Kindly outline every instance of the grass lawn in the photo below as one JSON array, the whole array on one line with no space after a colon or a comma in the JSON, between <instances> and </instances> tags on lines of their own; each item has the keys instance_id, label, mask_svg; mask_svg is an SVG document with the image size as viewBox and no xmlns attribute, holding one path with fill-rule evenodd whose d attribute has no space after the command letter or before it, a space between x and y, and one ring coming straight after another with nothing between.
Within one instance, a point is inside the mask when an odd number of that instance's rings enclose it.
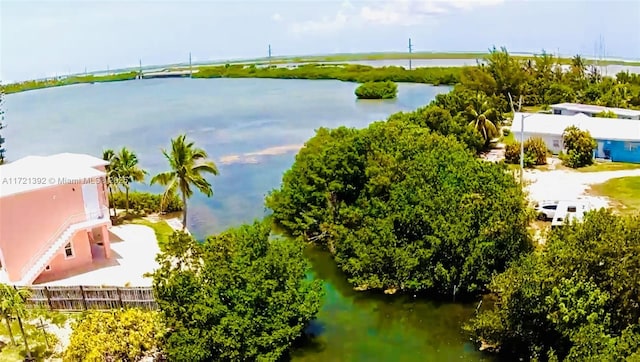
<instances>
[{"instance_id":1,"label":"grass lawn","mask_svg":"<svg viewBox=\"0 0 640 362\"><path fill-rule=\"evenodd\" d=\"M592 165L585 167L576 169L576 171L581 172L595 172L610 171L629 170L640 169L640 164L629 163L613 162L597 162Z\"/></svg>"},{"instance_id":2,"label":"grass lawn","mask_svg":"<svg viewBox=\"0 0 640 362\"><path fill-rule=\"evenodd\" d=\"M623 213L632 213L640 211L640 177L636 176L634 177L625 177L612 179L600 184L592 185L590 191L593 194L610 198L619 211Z\"/></svg>"},{"instance_id":3,"label":"grass lawn","mask_svg":"<svg viewBox=\"0 0 640 362\"><path fill-rule=\"evenodd\" d=\"M150 221L146 219L138 218L130 221L130 223L147 226L153 229L155 233L158 243L160 250L164 250L163 247L168 241L173 234L174 230L166 221L162 220L155 222Z\"/></svg>"}]
</instances>

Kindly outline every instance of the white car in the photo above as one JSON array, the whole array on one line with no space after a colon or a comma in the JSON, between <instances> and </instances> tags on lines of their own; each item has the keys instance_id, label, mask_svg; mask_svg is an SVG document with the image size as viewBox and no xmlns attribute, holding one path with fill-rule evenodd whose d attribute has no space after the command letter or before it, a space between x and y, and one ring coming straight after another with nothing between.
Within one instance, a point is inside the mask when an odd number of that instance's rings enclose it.
<instances>
[{"instance_id":1,"label":"white car","mask_svg":"<svg viewBox=\"0 0 640 362\"><path fill-rule=\"evenodd\" d=\"M548 221L553 219L556 213L557 208L560 201L556 200L547 200L536 204L535 208L538 214L538 218L542 220Z\"/></svg>"}]
</instances>

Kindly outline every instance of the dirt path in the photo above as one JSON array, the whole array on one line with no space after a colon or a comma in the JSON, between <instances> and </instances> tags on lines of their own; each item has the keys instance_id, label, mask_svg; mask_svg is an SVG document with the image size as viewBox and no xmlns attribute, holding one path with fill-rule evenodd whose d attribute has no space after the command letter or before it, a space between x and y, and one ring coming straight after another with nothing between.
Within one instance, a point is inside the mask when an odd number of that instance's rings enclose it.
<instances>
[{"instance_id":1,"label":"dirt path","mask_svg":"<svg viewBox=\"0 0 640 362\"><path fill-rule=\"evenodd\" d=\"M604 197L589 196L587 193L591 185L602 183L614 178L633 176L640 176L640 169L635 170L608 171L598 172L582 172L562 170L542 171L536 170L532 170L525 171L524 178L528 184L525 188L529 194L529 198L534 201L551 200L568 200L581 199L589 201L595 208L605 207L609 206L609 200Z\"/></svg>"}]
</instances>

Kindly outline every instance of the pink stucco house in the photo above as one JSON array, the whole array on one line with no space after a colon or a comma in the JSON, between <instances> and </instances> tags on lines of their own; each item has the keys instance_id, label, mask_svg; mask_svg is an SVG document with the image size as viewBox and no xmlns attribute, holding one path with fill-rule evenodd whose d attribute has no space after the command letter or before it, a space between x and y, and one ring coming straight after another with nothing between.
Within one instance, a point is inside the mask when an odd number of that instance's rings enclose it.
<instances>
[{"instance_id":1,"label":"pink stucco house","mask_svg":"<svg viewBox=\"0 0 640 362\"><path fill-rule=\"evenodd\" d=\"M105 167L108 163L98 158L82 154L63 153L50 156L28 156L0 167L0 280L17 285L29 285L41 277L51 280L68 276L75 271L109 258L111 253L108 229L111 225L108 204Z\"/></svg>"}]
</instances>

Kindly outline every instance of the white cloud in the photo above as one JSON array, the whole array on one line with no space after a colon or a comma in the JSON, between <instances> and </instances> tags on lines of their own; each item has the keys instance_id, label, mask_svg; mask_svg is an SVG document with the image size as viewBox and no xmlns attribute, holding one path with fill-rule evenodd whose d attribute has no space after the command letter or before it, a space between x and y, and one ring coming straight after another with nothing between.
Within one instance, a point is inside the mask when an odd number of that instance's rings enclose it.
<instances>
[{"instance_id":1,"label":"white cloud","mask_svg":"<svg viewBox=\"0 0 640 362\"><path fill-rule=\"evenodd\" d=\"M272 16L272 20L276 22L279 22L283 20L283 17L278 13L274 13Z\"/></svg>"},{"instance_id":2,"label":"white cloud","mask_svg":"<svg viewBox=\"0 0 640 362\"><path fill-rule=\"evenodd\" d=\"M340 8L333 17L324 17L318 20L310 20L291 24L291 31L296 34L309 33L331 33L340 30L345 27L350 20L353 19L355 7L348 1L346 1L341 4Z\"/></svg>"},{"instance_id":3,"label":"white cloud","mask_svg":"<svg viewBox=\"0 0 640 362\"><path fill-rule=\"evenodd\" d=\"M342 4L334 17L325 17L319 20L311 20L293 24L292 29L295 33L330 32L340 30L348 24L357 24L400 25L407 26L419 24L435 17L458 10L469 10L483 6L494 6L502 3L506 0L385 0L357 8L348 1Z\"/></svg>"}]
</instances>

